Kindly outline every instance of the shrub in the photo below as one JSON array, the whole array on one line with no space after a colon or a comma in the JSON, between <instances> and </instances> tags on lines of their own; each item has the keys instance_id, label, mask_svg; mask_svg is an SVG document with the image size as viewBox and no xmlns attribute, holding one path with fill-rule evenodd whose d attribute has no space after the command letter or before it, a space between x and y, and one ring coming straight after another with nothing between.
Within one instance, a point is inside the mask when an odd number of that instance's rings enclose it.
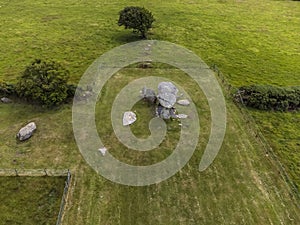
<instances>
[{"instance_id":1,"label":"shrub","mask_svg":"<svg viewBox=\"0 0 300 225\"><path fill-rule=\"evenodd\" d=\"M298 110L300 107L300 87L279 87L267 85L253 85L249 86L243 86L238 89L239 94L235 96L238 101L242 101L246 106L263 110L287 111L288 110Z\"/></svg>"},{"instance_id":2,"label":"shrub","mask_svg":"<svg viewBox=\"0 0 300 225\"><path fill-rule=\"evenodd\" d=\"M152 24L155 20L151 12L145 8L139 7L129 6L131 7L126 7L121 11L119 12L119 16L118 25L120 26L124 25L126 30L127 29L133 29L134 32L140 32L143 38L146 38L146 35L148 31L152 26Z\"/></svg>"},{"instance_id":3,"label":"shrub","mask_svg":"<svg viewBox=\"0 0 300 225\"><path fill-rule=\"evenodd\" d=\"M9 84L5 82L0 80L0 94L3 95L7 96L12 95L14 95L16 93L15 88L16 87L12 84Z\"/></svg>"},{"instance_id":4,"label":"shrub","mask_svg":"<svg viewBox=\"0 0 300 225\"><path fill-rule=\"evenodd\" d=\"M52 106L61 104L68 96L68 90L67 81L69 77L69 72L65 69L59 64L55 62L51 61L44 61L37 59L28 66L22 74L16 88L17 93L21 98L25 98L25 100L32 101L39 104L46 106Z\"/></svg>"},{"instance_id":5,"label":"shrub","mask_svg":"<svg viewBox=\"0 0 300 225\"><path fill-rule=\"evenodd\" d=\"M68 84L67 87L67 98L73 98L75 94L77 87L76 85L72 84Z\"/></svg>"}]
</instances>

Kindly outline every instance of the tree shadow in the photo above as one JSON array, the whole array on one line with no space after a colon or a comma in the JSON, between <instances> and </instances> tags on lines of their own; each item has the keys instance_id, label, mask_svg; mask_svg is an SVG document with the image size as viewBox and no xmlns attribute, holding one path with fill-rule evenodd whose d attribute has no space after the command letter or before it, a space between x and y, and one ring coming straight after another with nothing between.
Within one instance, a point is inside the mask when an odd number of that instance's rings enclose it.
<instances>
[{"instance_id":1,"label":"tree shadow","mask_svg":"<svg viewBox=\"0 0 300 225\"><path fill-rule=\"evenodd\" d=\"M145 39L143 39L141 35L137 33L129 32L121 32L117 33L114 37L115 41L121 43L121 44L125 44L131 42L139 41L143 40L147 40Z\"/></svg>"},{"instance_id":2,"label":"tree shadow","mask_svg":"<svg viewBox=\"0 0 300 225\"><path fill-rule=\"evenodd\" d=\"M132 42L146 40L162 40L164 39L157 34L150 31L147 34L147 38L143 38L141 34L132 32L128 32L124 31L125 32L116 32L113 36L113 40L118 43L122 44L126 44Z\"/></svg>"}]
</instances>

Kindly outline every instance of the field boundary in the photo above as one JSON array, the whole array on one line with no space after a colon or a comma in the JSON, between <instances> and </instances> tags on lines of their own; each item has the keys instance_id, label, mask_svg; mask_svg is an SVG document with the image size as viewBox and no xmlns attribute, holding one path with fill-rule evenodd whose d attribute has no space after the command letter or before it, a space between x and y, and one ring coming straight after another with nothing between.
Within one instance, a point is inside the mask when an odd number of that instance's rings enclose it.
<instances>
[{"instance_id":1,"label":"field boundary","mask_svg":"<svg viewBox=\"0 0 300 225\"><path fill-rule=\"evenodd\" d=\"M57 219L56 225L60 225L62 222L63 217L66 203L67 201L69 189L71 181L72 175L71 177L71 173L68 169L67 176L67 178L65 182L64 192L63 193L61 201L59 213Z\"/></svg>"},{"instance_id":2,"label":"field boundary","mask_svg":"<svg viewBox=\"0 0 300 225\"><path fill-rule=\"evenodd\" d=\"M290 195L295 201L296 205L300 208L300 203L297 202L300 200L300 195L299 191L294 183L288 174L283 164L282 164L271 146L264 136L261 130L257 124L254 119L249 113L245 104L243 103L242 98L237 88L233 86L228 82L223 74L214 63L210 68L217 74L222 83L223 87L223 91L225 91L226 95L230 97L237 106L242 114L242 118L246 121L247 127L251 134L264 148L264 153L269 157L266 157L271 163L278 171L284 182L289 191ZM241 101L236 102L236 98L239 98ZM253 127L254 124L254 129Z\"/></svg>"},{"instance_id":3,"label":"field boundary","mask_svg":"<svg viewBox=\"0 0 300 225\"><path fill-rule=\"evenodd\" d=\"M68 176L69 171L70 173L69 169L23 169L17 168L5 169L1 169L0 167L0 176Z\"/></svg>"},{"instance_id":4,"label":"field boundary","mask_svg":"<svg viewBox=\"0 0 300 225\"><path fill-rule=\"evenodd\" d=\"M71 181L72 176L70 170L68 169L56 170L58 169L18 169L14 168L16 169L0 169L0 176L13 177L41 177L45 176L54 177L66 177L64 189L61 199L60 207L56 222L56 225L61 225L62 221L64 215L65 205L67 201L68 193Z\"/></svg>"}]
</instances>

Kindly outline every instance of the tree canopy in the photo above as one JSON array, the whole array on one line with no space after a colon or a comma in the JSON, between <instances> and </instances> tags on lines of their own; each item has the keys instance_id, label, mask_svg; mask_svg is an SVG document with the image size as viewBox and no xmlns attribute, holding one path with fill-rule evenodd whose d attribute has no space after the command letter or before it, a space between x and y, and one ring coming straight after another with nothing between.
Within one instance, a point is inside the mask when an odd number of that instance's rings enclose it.
<instances>
[{"instance_id":1,"label":"tree canopy","mask_svg":"<svg viewBox=\"0 0 300 225\"><path fill-rule=\"evenodd\" d=\"M118 25L121 26L125 25L125 29L133 29L134 32L140 32L141 36L144 38L146 38L148 30L152 28L152 24L155 20L151 12L143 7L139 7L131 6L130 7L126 7L121 11L119 12L119 16Z\"/></svg>"}]
</instances>

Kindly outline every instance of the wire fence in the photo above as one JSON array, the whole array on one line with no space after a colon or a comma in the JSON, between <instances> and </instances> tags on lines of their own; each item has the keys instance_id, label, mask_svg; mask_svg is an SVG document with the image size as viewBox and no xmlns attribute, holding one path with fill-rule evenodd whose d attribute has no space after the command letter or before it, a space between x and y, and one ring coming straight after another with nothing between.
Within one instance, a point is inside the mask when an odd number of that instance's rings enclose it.
<instances>
[{"instance_id":1,"label":"wire fence","mask_svg":"<svg viewBox=\"0 0 300 225\"><path fill-rule=\"evenodd\" d=\"M20 169L14 168L16 169L0 169L0 176L4 176L19 177L23 176L24 177L52 176L57 177L66 177L64 189L60 205L59 213L58 213L56 225L61 225L66 203L67 201L68 193L71 182L71 172L67 169L58 170L56 169Z\"/></svg>"},{"instance_id":2,"label":"wire fence","mask_svg":"<svg viewBox=\"0 0 300 225\"><path fill-rule=\"evenodd\" d=\"M285 168L269 143L266 139L261 129L257 124L253 117L249 113L246 106L243 101L238 89L230 84L228 82L223 74L216 65L212 65L211 68L218 76L222 83L225 92L227 96L228 96L235 102L239 109L244 119L248 125L247 127L251 134L258 142L263 148L265 154L269 156L267 157L272 164L279 172L285 183L287 187L290 191L291 197L295 199L296 204L300 207L298 200L300 200L300 194L298 189L288 174Z\"/></svg>"},{"instance_id":3,"label":"wire fence","mask_svg":"<svg viewBox=\"0 0 300 225\"><path fill-rule=\"evenodd\" d=\"M63 195L61 201L59 213L57 219L56 225L60 225L62 221L63 215L64 215L65 205L67 201L68 193L71 182L71 174L69 170L67 174L67 180L66 178L65 185Z\"/></svg>"}]
</instances>

